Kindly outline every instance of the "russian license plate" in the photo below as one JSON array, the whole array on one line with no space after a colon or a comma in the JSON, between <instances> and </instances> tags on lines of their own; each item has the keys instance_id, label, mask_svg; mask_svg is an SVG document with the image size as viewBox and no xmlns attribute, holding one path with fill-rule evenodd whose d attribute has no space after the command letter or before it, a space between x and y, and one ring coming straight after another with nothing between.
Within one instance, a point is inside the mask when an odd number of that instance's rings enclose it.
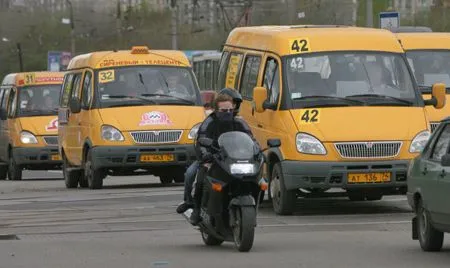
<instances>
[{"instance_id":1,"label":"russian license plate","mask_svg":"<svg viewBox=\"0 0 450 268\"><path fill-rule=\"evenodd\" d=\"M159 154L157 155L141 155L140 157L140 161L143 162L169 162L174 161L175 158L173 154Z\"/></svg>"},{"instance_id":2,"label":"russian license plate","mask_svg":"<svg viewBox=\"0 0 450 268\"><path fill-rule=\"evenodd\" d=\"M53 161L57 161L61 160L61 159L60 155L52 155L51 158Z\"/></svg>"},{"instance_id":3,"label":"russian license plate","mask_svg":"<svg viewBox=\"0 0 450 268\"><path fill-rule=\"evenodd\" d=\"M389 172L383 172L381 173L352 173L348 174L348 182L349 184L370 183L383 183L390 182L391 180L391 173Z\"/></svg>"}]
</instances>

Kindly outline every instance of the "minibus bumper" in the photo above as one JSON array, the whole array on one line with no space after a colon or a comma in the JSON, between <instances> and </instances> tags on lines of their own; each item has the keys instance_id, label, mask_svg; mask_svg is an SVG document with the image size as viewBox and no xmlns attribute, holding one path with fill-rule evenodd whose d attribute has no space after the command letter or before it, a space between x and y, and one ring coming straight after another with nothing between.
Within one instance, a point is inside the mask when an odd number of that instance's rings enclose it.
<instances>
[{"instance_id":1,"label":"minibus bumper","mask_svg":"<svg viewBox=\"0 0 450 268\"><path fill-rule=\"evenodd\" d=\"M356 162L314 162L292 161L282 161L281 163L286 190L290 190L302 188L324 188L322 189L335 188L352 189L378 187L393 188L406 187L407 179L407 171L410 160L396 160L392 161L378 161ZM373 176L379 177L383 173L389 173L390 178L389 181L379 182L365 182L353 183L349 182L349 175L360 174L367 174L370 173L377 173Z\"/></svg>"}]
</instances>

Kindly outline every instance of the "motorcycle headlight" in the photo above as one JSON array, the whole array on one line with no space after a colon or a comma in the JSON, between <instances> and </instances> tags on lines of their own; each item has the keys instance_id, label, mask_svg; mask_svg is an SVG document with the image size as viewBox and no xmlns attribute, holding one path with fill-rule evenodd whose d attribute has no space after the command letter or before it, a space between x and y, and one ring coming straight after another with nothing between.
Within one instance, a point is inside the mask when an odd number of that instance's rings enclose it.
<instances>
[{"instance_id":1,"label":"motorcycle headlight","mask_svg":"<svg viewBox=\"0 0 450 268\"><path fill-rule=\"evenodd\" d=\"M430 131L426 130L425 130L416 135L411 143L409 150L410 153L419 153L423 150L431 135Z\"/></svg>"},{"instance_id":2,"label":"motorcycle headlight","mask_svg":"<svg viewBox=\"0 0 450 268\"><path fill-rule=\"evenodd\" d=\"M22 143L27 144L37 144L38 142L36 136L34 135L30 132L26 131L22 131L20 134L20 139Z\"/></svg>"},{"instance_id":3,"label":"motorcycle headlight","mask_svg":"<svg viewBox=\"0 0 450 268\"><path fill-rule=\"evenodd\" d=\"M195 139L197 135L199 128L201 124L202 123L199 123L197 124L193 127L192 128L189 133L188 135L188 139Z\"/></svg>"},{"instance_id":4,"label":"motorcycle headlight","mask_svg":"<svg viewBox=\"0 0 450 268\"><path fill-rule=\"evenodd\" d=\"M254 169L255 168L253 164L241 163L237 163L239 164L231 164L230 168L231 174L236 175L254 174Z\"/></svg>"},{"instance_id":5,"label":"motorcycle headlight","mask_svg":"<svg viewBox=\"0 0 450 268\"><path fill-rule=\"evenodd\" d=\"M101 132L102 138L107 141L124 141L124 138L121 132L117 129L113 127L108 125L104 125L103 127L102 125Z\"/></svg>"},{"instance_id":6,"label":"motorcycle headlight","mask_svg":"<svg viewBox=\"0 0 450 268\"><path fill-rule=\"evenodd\" d=\"M307 154L324 155L327 153L325 148L323 144L316 138L308 134L302 133L298 133L296 137L296 145L298 152Z\"/></svg>"}]
</instances>

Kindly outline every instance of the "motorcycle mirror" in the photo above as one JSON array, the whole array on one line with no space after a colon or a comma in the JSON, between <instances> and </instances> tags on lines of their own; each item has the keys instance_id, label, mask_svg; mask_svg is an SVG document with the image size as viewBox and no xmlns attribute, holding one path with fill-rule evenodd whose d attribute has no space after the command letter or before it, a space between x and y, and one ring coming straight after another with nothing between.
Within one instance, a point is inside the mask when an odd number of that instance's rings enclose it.
<instances>
[{"instance_id":1,"label":"motorcycle mirror","mask_svg":"<svg viewBox=\"0 0 450 268\"><path fill-rule=\"evenodd\" d=\"M280 147L281 145L281 140L279 139L269 139L267 142L268 147L272 148L276 147Z\"/></svg>"},{"instance_id":2,"label":"motorcycle mirror","mask_svg":"<svg viewBox=\"0 0 450 268\"><path fill-rule=\"evenodd\" d=\"M207 147L211 147L213 143L213 140L209 138L199 138L198 143L199 141L200 145Z\"/></svg>"}]
</instances>

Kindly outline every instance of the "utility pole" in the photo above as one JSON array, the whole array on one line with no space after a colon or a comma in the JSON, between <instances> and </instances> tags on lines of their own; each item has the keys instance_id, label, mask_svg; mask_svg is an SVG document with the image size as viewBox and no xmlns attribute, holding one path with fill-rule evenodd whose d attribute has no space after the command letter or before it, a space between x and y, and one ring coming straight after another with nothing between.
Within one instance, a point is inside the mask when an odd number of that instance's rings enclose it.
<instances>
[{"instance_id":1,"label":"utility pole","mask_svg":"<svg viewBox=\"0 0 450 268\"><path fill-rule=\"evenodd\" d=\"M66 0L67 3L69 7L70 14L70 18L71 36L71 51L72 57L75 57L75 51L76 53L75 46L75 27L74 22L73 7L72 3L70 0Z\"/></svg>"},{"instance_id":2,"label":"utility pole","mask_svg":"<svg viewBox=\"0 0 450 268\"><path fill-rule=\"evenodd\" d=\"M17 46L17 50L19 61L20 72L23 72L24 70L23 62L22 51L21 45L19 42L15 45Z\"/></svg>"},{"instance_id":3,"label":"utility pole","mask_svg":"<svg viewBox=\"0 0 450 268\"><path fill-rule=\"evenodd\" d=\"M353 6L352 13L352 25L355 26L357 25L357 21L358 7L358 1L356 0L352 0L352 8Z\"/></svg>"},{"instance_id":4,"label":"utility pole","mask_svg":"<svg viewBox=\"0 0 450 268\"><path fill-rule=\"evenodd\" d=\"M373 27L373 0L366 0L366 20L367 18L366 26L369 27Z\"/></svg>"},{"instance_id":5,"label":"utility pole","mask_svg":"<svg viewBox=\"0 0 450 268\"><path fill-rule=\"evenodd\" d=\"M177 50L178 49L177 42L177 4L176 0L171 0L172 16L172 23L171 21L172 27L172 48L173 50Z\"/></svg>"},{"instance_id":6,"label":"utility pole","mask_svg":"<svg viewBox=\"0 0 450 268\"><path fill-rule=\"evenodd\" d=\"M117 7L116 22L117 34L119 46L119 50L123 45L122 30L122 19L121 4L120 0L117 0Z\"/></svg>"}]
</instances>

